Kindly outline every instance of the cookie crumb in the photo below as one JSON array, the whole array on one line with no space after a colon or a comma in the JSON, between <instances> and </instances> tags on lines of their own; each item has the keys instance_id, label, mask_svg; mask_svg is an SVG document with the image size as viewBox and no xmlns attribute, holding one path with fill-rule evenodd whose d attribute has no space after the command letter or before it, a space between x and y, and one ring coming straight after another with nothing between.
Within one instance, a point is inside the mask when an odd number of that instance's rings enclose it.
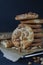
<instances>
[{"instance_id":1,"label":"cookie crumb","mask_svg":"<svg viewBox=\"0 0 43 65\"><path fill-rule=\"evenodd\" d=\"M37 63L37 60L34 60L35 63Z\"/></svg>"},{"instance_id":2,"label":"cookie crumb","mask_svg":"<svg viewBox=\"0 0 43 65\"><path fill-rule=\"evenodd\" d=\"M41 62L41 65L43 65L43 62Z\"/></svg>"},{"instance_id":3,"label":"cookie crumb","mask_svg":"<svg viewBox=\"0 0 43 65\"><path fill-rule=\"evenodd\" d=\"M33 57L33 60L36 60L36 57Z\"/></svg>"},{"instance_id":4,"label":"cookie crumb","mask_svg":"<svg viewBox=\"0 0 43 65\"><path fill-rule=\"evenodd\" d=\"M30 62L28 62L28 65L32 65L32 63Z\"/></svg>"}]
</instances>

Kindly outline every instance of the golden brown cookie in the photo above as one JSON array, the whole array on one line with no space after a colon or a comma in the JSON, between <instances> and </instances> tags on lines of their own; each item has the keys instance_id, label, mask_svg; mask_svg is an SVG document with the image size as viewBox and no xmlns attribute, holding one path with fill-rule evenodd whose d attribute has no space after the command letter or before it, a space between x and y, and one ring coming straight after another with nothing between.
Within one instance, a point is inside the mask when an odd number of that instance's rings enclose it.
<instances>
[{"instance_id":1,"label":"golden brown cookie","mask_svg":"<svg viewBox=\"0 0 43 65\"><path fill-rule=\"evenodd\" d=\"M4 40L2 42L1 40L1 44L6 48L9 48L14 46L11 40Z\"/></svg>"},{"instance_id":2,"label":"golden brown cookie","mask_svg":"<svg viewBox=\"0 0 43 65\"><path fill-rule=\"evenodd\" d=\"M32 19L30 20L24 20L19 22L23 23L27 24L27 23L31 24L35 23L36 24L43 24L43 19L33 19L35 20Z\"/></svg>"},{"instance_id":3,"label":"golden brown cookie","mask_svg":"<svg viewBox=\"0 0 43 65\"><path fill-rule=\"evenodd\" d=\"M15 20L21 20L32 19L38 18L38 14L30 12L29 13L21 14L22 15L17 15L15 18Z\"/></svg>"},{"instance_id":4,"label":"golden brown cookie","mask_svg":"<svg viewBox=\"0 0 43 65\"><path fill-rule=\"evenodd\" d=\"M19 26L13 31L12 38L12 42L14 45L14 46L23 48L24 49L31 45L32 41L33 43L34 37L34 33L32 29L32 28L25 24L19 24ZM19 33L18 34L18 32L19 32Z\"/></svg>"}]
</instances>

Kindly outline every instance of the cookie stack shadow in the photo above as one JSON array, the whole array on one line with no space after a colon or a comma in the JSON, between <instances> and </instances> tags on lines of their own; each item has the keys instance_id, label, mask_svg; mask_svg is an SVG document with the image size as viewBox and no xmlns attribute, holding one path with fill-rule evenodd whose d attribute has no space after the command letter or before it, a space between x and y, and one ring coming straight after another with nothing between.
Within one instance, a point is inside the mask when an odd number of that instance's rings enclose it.
<instances>
[{"instance_id":1,"label":"cookie stack shadow","mask_svg":"<svg viewBox=\"0 0 43 65\"><path fill-rule=\"evenodd\" d=\"M43 19L39 19L39 15L35 13L31 14L32 13L28 14L27 15L30 15L30 17L28 17L25 15L27 14L25 14L19 15L15 17L15 20L19 20L20 22L20 24L26 24L30 26L33 30L34 34L34 41L33 41L31 46L34 47L34 46L38 46L39 48L43 47L43 43L42 45L43 41L43 28L42 27L43 23ZM32 17L32 15L33 15L33 16Z\"/></svg>"}]
</instances>

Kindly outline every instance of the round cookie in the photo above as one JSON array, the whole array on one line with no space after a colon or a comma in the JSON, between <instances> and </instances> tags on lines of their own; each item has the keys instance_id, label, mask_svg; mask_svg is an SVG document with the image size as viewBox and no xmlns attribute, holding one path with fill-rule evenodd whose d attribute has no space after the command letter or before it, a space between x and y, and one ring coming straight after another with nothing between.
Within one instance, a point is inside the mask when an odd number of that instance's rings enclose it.
<instances>
[{"instance_id":1,"label":"round cookie","mask_svg":"<svg viewBox=\"0 0 43 65\"><path fill-rule=\"evenodd\" d=\"M14 45L14 46L19 48L20 46L22 49L29 48L27 47L31 46L32 43L34 39L34 33L32 29L32 28L25 24L21 24L13 31L12 38L12 42Z\"/></svg>"},{"instance_id":2,"label":"round cookie","mask_svg":"<svg viewBox=\"0 0 43 65\"><path fill-rule=\"evenodd\" d=\"M15 18L15 20L21 20L32 19L38 18L38 14L30 12L29 13L21 14L22 15L17 15Z\"/></svg>"}]
</instances>

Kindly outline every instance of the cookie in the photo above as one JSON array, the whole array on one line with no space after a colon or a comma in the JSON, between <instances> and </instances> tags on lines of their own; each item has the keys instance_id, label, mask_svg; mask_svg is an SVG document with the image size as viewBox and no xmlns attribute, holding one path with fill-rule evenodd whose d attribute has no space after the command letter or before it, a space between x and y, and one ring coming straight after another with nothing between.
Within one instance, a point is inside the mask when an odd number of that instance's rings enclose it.
<instances>
[{"instance_id":1,"label":"cookie","mask_svg":"<svg viewBox=\"0 0 43 65\"><path fill-rule=\"evenodd\" d=\"M35 33L34 36L36 38L43 38L43 33Z\"/></svg>"},{"instance_id":2,"label":"cookie","mask_svg":"<svg viewBox=\"0 0 43 65\"><path fill-rule=\"evenodd\" d=\"M3 39L7 40L5 39L11 39L12 32L3 32L5 33L0 33L0 40L5 40Z\"/></svg>"},{"instance_id":3,"label":"cookie","mask_svg":"<svg viewBox=\"0 0 43 65\"><path fill-rule=\"evenodd\" d=\"M19 24L17 28L13 31L12 36L12 43L15 45L13 46L20 47L23 49L27 48L27 47L31 46L32 41L33 43L34 37L34 33L31 27L30 27L26 24ZM19 33L18 34L18 32L19 32ZM16 44L16 42L17 42L17 43Z\"/></svg>"},{"instance_id":4,"label":"cookie","mask_svg":"<svg viewBox=\"0 0 43 65\"><path fill-rule=\"evenodd\" d=\"M29 20L19 21L22 23L28 24L27 23L31 24L35 23L36 24L43 24L43 19L33 19L35 20L31 19L33 20Z\"/></svg>"},{"instance_id":5,"label":"cookie","mask_svg":"<svg viewBox=\"0 0 43 65\"><path fill-rule=\"evenodd\" d=\"M6 48L9 48L14 46L11 40L4 40L2 42L1 40L1 44Z\"/></svg>"},{"instance_id":6,"label":"cookie","mask_svg":"<svg viewBox=\"0 0 43 65\"><path fill-rule=\"evenodd\" d=\"M15 20L21 20L32 19L38 18L38 14L30 12L29 13L21 14L22 15L17 15L15 18Z\"/></svg>"}]
</instances>

